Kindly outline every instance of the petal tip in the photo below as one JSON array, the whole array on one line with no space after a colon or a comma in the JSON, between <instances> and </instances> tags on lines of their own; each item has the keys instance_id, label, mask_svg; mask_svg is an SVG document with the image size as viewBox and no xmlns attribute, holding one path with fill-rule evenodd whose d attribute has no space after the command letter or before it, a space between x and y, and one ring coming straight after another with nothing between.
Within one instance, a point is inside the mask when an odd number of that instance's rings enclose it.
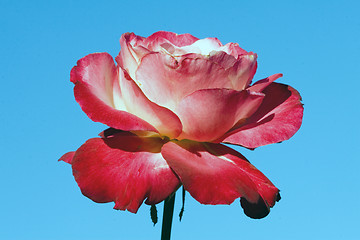
<instances>
[{"instance_id":1,"label":"petal tip","mask_svg":"<svg viewBox=\"0 0 360 240\"><path fill-rule=\"evenodd\" d=\"M281 197L279 192L278 192L275 197L275 199L274 204L269 206L267 202L266 203L262 197L258 198L260 199L255 203L252 203L247 200L246 198L242 197L241 196L240 203L242 208L243 208L245 215L251 218L256 219L260 219L266 217L270 212L270 208L274 206L275 204L275 200L276 202L280 201Z\"/></svg>"},{"instance_id":2,"label":"petal tip","mask_svg":"<svg viewBox=\"0 0 360 240\"><path fill-rule=\"evenodd\" d=\"M63 161L67 163L71 164L71 162L75 154L75 151L71 151L71 152L66 153L62 156L60 157L58 161Z\"/></svg>"}]
</instances>

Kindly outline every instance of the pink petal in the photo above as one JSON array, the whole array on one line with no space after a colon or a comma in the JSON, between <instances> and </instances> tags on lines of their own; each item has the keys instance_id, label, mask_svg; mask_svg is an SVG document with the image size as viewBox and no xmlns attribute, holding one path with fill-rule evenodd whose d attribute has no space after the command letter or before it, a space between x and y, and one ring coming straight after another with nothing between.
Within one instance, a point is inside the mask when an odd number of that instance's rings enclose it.
<instances>
[{"instance_id":1,"label":"pink petal","mask_svg":"<svg viewBox=\"0 0 360 240\"><path fill-rule=\"evenodd\" d=\"M150 51L143 47L141 45L145 38L138 36L133 33L126 33L121 36L120 40L121 50L119 54L116 58L117 63L124 69L125 69L130 76L134 79L136 70L140 61L143 56L150 52ZM139 45L141 46L136 46Z\"/></svg>"},{"instance_id":2,"label":"pink petal","mask_svg":"<svg viewBox=\"0 0 360 240\"><path fill-rule=\"evenodd\" d=\"M248 53L240 55L235 57L223 51L214 52L210 55L209 60L214 63L218 64L226 70L228 74L228 77L231 81L233 87L232 88L236 90L244 90L250 83L254 76L256 72L257 66L257 55L253 53Z\"/></svg>"},{"instance_id":3,"label":"pink petal","mask_svg":"<svg viewBox=\"0 0 360 240\"><path fill-rule=\"evenodd\" d=\"M223 46L221 42L216 38L204 38L206 39L201 39L193 43L193 44L182 47L181 49L187 53L194 53L204 55L208 55L213 51L221 51Z\"/></svg>"},{"instance_id":4,"label":"pink petal","mask_svg":"<svg viewBox=\"0 0 360 240\"><path fill-rule=\"evenodd\" d=\"M92 200L99 203L111 202L115 202L115 209L122 210L127 210L135 214L142 203L146 198L146 204L155 204L161 202L180 186L180 182L161 155L160 150L163 144L161 138L143 138L129 132L120 132L105 139L99 138L90 139L77 150L71 162L73 170L73 174L83 194Z\"/></svg>"},{"instance_id":5,"label":"pink petal","mask_svg":"<svg viewBox=\"0 0 360 240\"><path fill-rule=\"evenodd\" d=\"M209 56L209 60L214 63L219 64L222 68L227 69L228 69L234 66L234 65L237 61L237 59L233 56L223 51L214 51L216 52L211 52Z\"/></svg>"},{"instance_id":6,"label":"pink petal","mask_svg":"<svg viewBox=\"0 0 360 240\"><path fill-rule=\"evenodd\" d=\"M260 146L283 141L288 139L294 135L301 126L303 113L303 107L300 94L294 89L287 85L275 83L272 83L263 90L265 97L262 103L258 109L248 121L232 131L231 131L218 141L241 145L248 148L255 148Z\"/></svg>"},{"instance_id":7,"label":"pink petal","mask_svg":"<svg viewBox=\"0 0 360 240\"><path fill-rule=\"evenodd\" d=\"M155 48L159 45L167 41L163 41L166 40L178 47L182 47L185 46L190 45L197 41L199 39L189 34L178 34L171 32L164 31L160 31L155 33L150 36L144 41L144 45L149 47L149 49Z\"/></svg>"},{"instance_id":8,"label":"pink petal","mask_svg":"<svg viewBox=\"0 0 360 240\"><path fill-rule=\"evenodd\" d=\"M74 156L75 152L74 151L70 151L72 152L69 152L63 155L59 160L59 161L63 161L67 163L71 164L71 162Z\"/></svg>"},{"instance_id":9,"label":"pink petal","mask_svg":"<svg viewBox=\"0 0 360 240\"><path fill-rule=\"evenodd\" d=\"M247 88L256 72L257 66L257 55L251 52L247 54L240 55L237 61L231 69L229 69L229 77L232 83L235 90L243 90Z\"/></svg>"},{"instance_id":10,"label":"pink petal","mask_svg":"<svg viewBox=\"0 0 360 240\"><path fill-rule=\"evenodd\" d=\"M174 110L178 102L187 95L192 93L197 90L201 89L220 88L231 88L231 83L224 69L208 60L201 57L195 58L196 54L185 55L182 59L178 60L168 55L159 53L151 53L144 57L136 73L136 80L139 86L147 97L152 101L171 110Z\"/></svg>"},{"instance_id":11,"label":"pink petal","mask_svg":"<svg viewBox=\"0 0 360 240\"><path fill-rule=\"evenodd\" d=\"M120 87L121 85L122 94L126 108L129 112L137 116L146 121L156 128L160 134L166 136L170 138L176 138L181 133L182 129L182 125L177 115L168 109L160 106L150 101L142 92L140 88L136 85L134 81L130 78L120 69L119 71Z\"/></svg>"},{"instance_id":12,"label":"pink petal","mask_svg":"<svg viewBox=\"0 0 360 240\"><path fill-rule=\"evenodd\" d=\"M254 93L247 91L238 91L227 89L207 89L203 90L199 90L185 97L179 104L176 111L183 125L183 132L177 139L189 139L202 142L210 142L222 136L234 126L238 121L244 121L253 114L261 103L264 97L263 94Z\"/></svg>"},{"instance_id":13,"label":"pink petal","mask_svg":"<svg viewBox=\"0 0 360 240\"><path fill-rule=\"evenodd\" d=\"M94 53L86 56L78 61L76 66L71 70L71 81L75 84L74 91L75 97L82 109L89 117L91 119L96 122L101 122L111 127L124 130L143 130L156 131L156 129L148 123L141 119L125 111L120 107L124 105L118 83L118 71L111 56L106 53Z\"/></svg>"},{"instance_id":14,"label":"pink petal","mask_svg":"<svg viewBox=\"0 0 360 240\"><path fill-rule=\"evenodd\" d=\"M171 167L179 177L185 188L196 200L203 204L231 204L235 199L240 197L246 199L245 204L243 204L245 213L251 217L258 218L268 215L269 208L274 206L275 202L278 198L279 190L258 170L246 160L244 156L230 148L220 144L208 143L202 143L185 140L186 141L169 142L164 145L161 152L163 156ZM260 212L254 211L254 206L258 207Z\"/></svg>"},{"instance_id":15,"label":"pink petal","mask_svg":"<svg viewBox=\"0 0 360 240\"><path fill-rule=\"evenodd\" d=\"M248 88L247 89L251 91L258 92L262 92L266 87L279 78L283 76L283 74L275 74L263 79L262 79L256 82L251 86Z\"/></svg>"},{"instance_id":16,"label":"pink petal","mask_svg":"<svg viewBox=\"0 0 360 240\"><path fill-rule=\"evenodd\" d=\"M228 54L234 56L237 60L240 55L247 54L248 52L241 48L239 46L237 43L229 43L225 45L224 46L224 51Z\"/></svg>"}]
</instances>

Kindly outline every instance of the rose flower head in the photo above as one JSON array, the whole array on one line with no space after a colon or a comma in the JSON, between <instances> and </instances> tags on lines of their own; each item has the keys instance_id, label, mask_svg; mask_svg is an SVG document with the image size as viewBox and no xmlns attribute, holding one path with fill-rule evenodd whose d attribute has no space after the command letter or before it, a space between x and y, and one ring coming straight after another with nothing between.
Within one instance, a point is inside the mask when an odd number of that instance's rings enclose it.
<instances>
[{"instance_id":1,"label":"rose flower head","mask_svg":"<svg viewBox=\"0 0 360 240\"><path fill-rule=\"evenodd\" d=\"M142 202L151 205L161 202L178 189L181 185L198 201L203 204L230 204L238 197L246 215L253 218L261 218L267 215L270 209L280 197L278 189L242 155L222 143L234 144L253 149L257 147L286 140L293 136L300 127L302 121L303 109L299 93L290 86L273 82L283 74L276 74L251 84L257 65L257 54L244 50L234 43L223 44L216 38L199 39L189 34L177 34L170 32L160 31L146 38L130 33L123 34L120 40L121 50L115 61L108 53L96 53L88 55L79 60L71 72L71 82L75 83L74 92L76 100L91 120L107 124L110 128L101 133L100 137L90 139L74 152L67 153L59 159L71 164L75 179L83 194L97 203L115 202L115 209L126 210L136 213Z\"/></svg>"}]
</instances>

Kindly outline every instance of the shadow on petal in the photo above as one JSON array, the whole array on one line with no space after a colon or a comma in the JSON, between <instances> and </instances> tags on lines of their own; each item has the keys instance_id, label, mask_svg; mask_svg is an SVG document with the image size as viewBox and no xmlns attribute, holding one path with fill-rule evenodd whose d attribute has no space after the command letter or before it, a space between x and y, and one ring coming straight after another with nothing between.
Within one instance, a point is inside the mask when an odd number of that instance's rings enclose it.
<instances>
[{"instance_id":1,"label":"shadow on petal","mask_svg":"<svg viewBox=\"0 0 360 240\"><path fill-rule=\"evenodd\" d=\"M115 209L122 210L127 210L135 214L145 199L147 204L156 204L162 201L172 193L177 190L180 185L179 179L170 168L167 163L163 158L160 151L164 141L158 137L145 138L147 137L140 137L133 133L123 131L107 130L102 134L107 135L111 132L111 135L105 138L94 138L90 139L79 148L74 154L70 153L63 156L61 160L69 162L69 157L73 156L71 163L74 177L83 194L92 200L99 203L115 202Z\"/></svg>"}]
</instances>

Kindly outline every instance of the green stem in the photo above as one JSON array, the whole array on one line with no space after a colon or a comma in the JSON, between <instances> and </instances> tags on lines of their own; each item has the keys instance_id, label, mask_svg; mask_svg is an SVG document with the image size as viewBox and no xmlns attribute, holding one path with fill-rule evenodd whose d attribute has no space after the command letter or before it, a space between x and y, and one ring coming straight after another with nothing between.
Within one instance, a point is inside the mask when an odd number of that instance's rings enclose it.
<instances>
[{"instance_id":1,"label":"green stem","mask_svg":"<svg viewBox=\"0 0 360 240\"><path fill-rule=\"evenodd\" d=\"M175 197L175 193L174 193L164 200L164 205L163 220L162 225L162 229L161 240L170 240L172 223L174 209Z\"/></svg>"}]
</instances>

